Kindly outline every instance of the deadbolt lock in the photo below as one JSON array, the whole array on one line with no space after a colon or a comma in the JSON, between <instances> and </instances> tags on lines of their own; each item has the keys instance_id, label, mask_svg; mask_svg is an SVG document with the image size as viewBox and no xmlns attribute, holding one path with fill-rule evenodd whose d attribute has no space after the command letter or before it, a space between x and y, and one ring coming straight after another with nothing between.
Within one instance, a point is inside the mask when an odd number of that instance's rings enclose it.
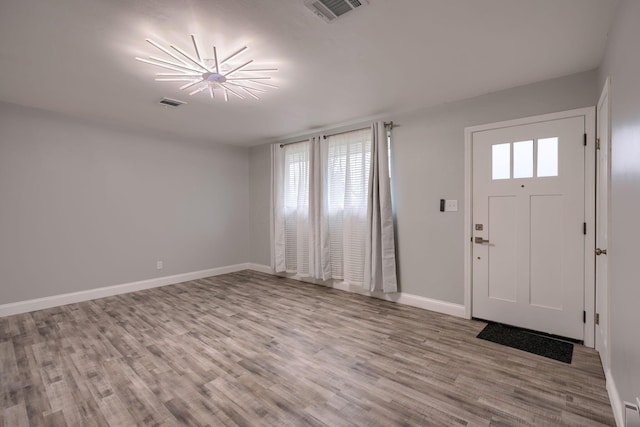
<instances>
[{"instance_id":1,"label":"deadbolt lock","mask_svg":"<svg viewBox=\"0 0 640 427\"><path fill-rule=\"evenodd\" d=\"M475 230L478 231L482 231L483 229L483 224L475 224Z\"/></svg>"}]
</instances>

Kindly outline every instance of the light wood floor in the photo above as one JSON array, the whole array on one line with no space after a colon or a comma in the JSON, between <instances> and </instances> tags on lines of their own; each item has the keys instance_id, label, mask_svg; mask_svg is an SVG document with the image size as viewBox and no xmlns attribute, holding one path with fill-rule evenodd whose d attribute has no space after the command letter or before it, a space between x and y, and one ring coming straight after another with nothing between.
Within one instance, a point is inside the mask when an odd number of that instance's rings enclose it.
<instances>
[{"instance_id":1,"label":"light wood floor","mask_svg":"<svg viewBox=\"0 0 640 427\"><path fill-rule=\"evenodd\" d=\"M577 345L571 366L474 338L484 324L259 273L246 271L0 319L0 348L2 395L2 421L5 426L46 425L58 426L125 425L295 426L492 425L614 425L599 358L594 351Z\"/></svg>"}]
</instances>

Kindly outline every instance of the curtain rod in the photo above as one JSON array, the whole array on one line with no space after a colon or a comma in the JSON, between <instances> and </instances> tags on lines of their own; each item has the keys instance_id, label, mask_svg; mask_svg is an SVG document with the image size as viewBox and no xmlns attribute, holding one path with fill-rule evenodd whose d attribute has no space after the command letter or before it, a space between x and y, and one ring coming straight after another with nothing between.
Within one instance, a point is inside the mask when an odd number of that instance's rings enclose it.
<instances>
[{"instance_id":1,"label":"curtain rod","mask_svg":"<svg viewBox=\"0 0 640 427\"><path fill-rule=\"evenodd\" d=\"M326 139L327 137L334 136L342 134L359 130L367 129L367 127L362 128L350 130L336 133L328 135L323 135L323 139ZM280 148L290 145L305 142L307 142L307 139L304 140L286 143L283 143L279 144ZM389 122L384 122L384 126L390 129L392 129L398 125L394 125L394 124L393 120Z\"/></svg>"}]
</instances>

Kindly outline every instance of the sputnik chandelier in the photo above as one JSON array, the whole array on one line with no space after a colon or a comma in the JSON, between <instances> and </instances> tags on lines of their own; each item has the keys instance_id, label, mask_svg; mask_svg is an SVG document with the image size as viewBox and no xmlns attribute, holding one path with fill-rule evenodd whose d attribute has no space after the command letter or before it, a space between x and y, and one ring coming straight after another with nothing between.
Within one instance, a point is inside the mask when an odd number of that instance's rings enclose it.
<instances>
[{"instance_id":1,"label":"sputnik chandelier","mask_svg":"<svg viewBox=\"0 0 640 427\"><path fill-rule=\"evenodd\" d=\"M171 60L149 55L148 59L136 57L136 60L169 70L174 73L157 73L155 80L162 82L187 82L179 88L183 90L191 90L188 95L194 95L200 93L208 93L212 99L221 93L227 102L230 94L245 100L245 94L259 100L258 93L265 92L264 88L278 88L263 81L272 79L264 73L279 71L274 68L245 68L254 62L250 60L238 65L234 61L249 48L245 46L219 60L215 44L213 48L213 58L203 58L194 35L191 35L195 57L174 45L169 45L169 50L149 38L145 40L171 58Z\"/></svg>"}]
</instances>

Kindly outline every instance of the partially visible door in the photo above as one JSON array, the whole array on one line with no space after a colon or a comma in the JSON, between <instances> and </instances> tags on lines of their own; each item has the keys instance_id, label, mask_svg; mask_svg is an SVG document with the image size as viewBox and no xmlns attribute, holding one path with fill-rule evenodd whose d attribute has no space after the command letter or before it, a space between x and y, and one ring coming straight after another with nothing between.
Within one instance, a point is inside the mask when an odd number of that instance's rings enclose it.
<instances>
[{"instance_id":1,"label":"partially visible door","mask_svg":"<svg viewBox=\"0 0 640 427\"><path fill-rule=\"evenodd\" d=\"M597 134L596 197L596 321L596 348L600 354L603 366L607 370L609 361L608 328L609 304L608 255L609 193L609 187L610 119L609 80L607 80L597 106Z\"/></svg>"},{"instance_id":2,"label":"partially visible door","mask_svg":"<svg viewBox=\"0 0 640 427\"><path fill-rule=\"evenodd\" d=\"M472 313L474 317L490 320L580 340L584 339L585 239L583 225L585 218L585 149L583 142L586 133L585 116L575 116L474 132L472 136L472 178L473 216L472 282L473 290Z\"/></svg>"}]
</instances>

